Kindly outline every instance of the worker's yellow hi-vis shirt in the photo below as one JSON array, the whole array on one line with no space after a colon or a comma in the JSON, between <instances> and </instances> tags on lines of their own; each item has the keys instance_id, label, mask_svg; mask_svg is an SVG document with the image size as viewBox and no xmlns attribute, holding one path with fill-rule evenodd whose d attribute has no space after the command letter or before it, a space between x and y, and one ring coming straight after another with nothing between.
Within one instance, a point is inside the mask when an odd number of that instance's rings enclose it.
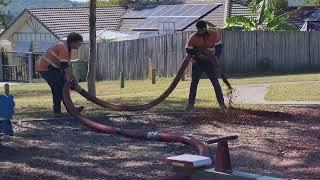
<instances>
[{"instance_id":1,"label":"worker's yellow hi-vis shirt","mask_svg":"<svg viewBox=\"0 0 320 180\"><path fill-rule=\"evenodd\" d=\"M35 69L37 72L41 72L48 71L48 66L50 65L56 68L60 68L60 63L65 62L69 62L71 57L71 51L69 51L67 45L63 43L57 43L54 45L45 52L37 62L35 66Z\"/></svg>"}]
</instances>

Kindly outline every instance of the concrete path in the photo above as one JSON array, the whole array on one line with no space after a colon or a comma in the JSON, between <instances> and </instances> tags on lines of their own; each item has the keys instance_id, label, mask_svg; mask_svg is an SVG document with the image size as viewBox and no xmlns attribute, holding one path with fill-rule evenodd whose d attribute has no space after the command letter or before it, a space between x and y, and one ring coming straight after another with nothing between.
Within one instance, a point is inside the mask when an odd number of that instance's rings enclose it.
<instances>
[{"instance_id":1,"label":"concrete path","mask_svg":"<svg viewBox=\"0 0 320 180\"><path fill-rule=\"evenodd\" d=\"M234 102L236 103L243 104L259 104L266 103L266 101L264 99L265 96L268 91L268 85L237 85L233 87L236 89L236 90Z\"/></svg>"}]
</instances>

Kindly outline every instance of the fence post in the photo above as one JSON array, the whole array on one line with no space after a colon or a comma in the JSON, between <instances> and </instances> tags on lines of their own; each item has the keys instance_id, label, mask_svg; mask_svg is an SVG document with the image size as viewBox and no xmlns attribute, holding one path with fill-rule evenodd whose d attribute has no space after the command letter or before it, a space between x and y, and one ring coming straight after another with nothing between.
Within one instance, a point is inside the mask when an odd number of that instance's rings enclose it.
<instances>
[{"instance_id":1,"label":"fence post","mask_svg":"<svg viewBox=\"0 0 320 180\"><path fill-rule=\"evenodd\" d=\"M154 67L152 70L152 84L156 84L156 70Z\"/></svg>"},{"instance_id":2,"label":"fence post","mask_svg":"<svg viewBox=\"0 0 320 180\"><path fill-rule=\"evenodd\" d=\"M3 80L3 51L1 51L0 60L0 82L4 81Z\"/></svg>"},{"instance_id":3,"label":"fence post","mask_svg":"<svg viewBox=\"0 0 320 180\"><path fill-rule=\"evenodd\" d=\"M152 77L152 66L153 68L151 57L149 56L148 70L148 79L151 79Z\"/></svg>"},{"instance_id":4,"label":"fence post","mask_svg":"<svg viewBox=\"0 0 320 180\"><path fill-rule=\"evenodd\" d=\"M14 70L15 74L14 73L15 77L15 81L16 81L20 80L18 78L18 66L14 66Z\"/></svg>"},{"instance_id":5,"label":"fence post","mask_svg":"<svg viewBox=\"0 0 320 180\"><path fill-rule=\"evenodd\" d=\"M4 87L5 95L9 95L10 93L9 88L9 84L5 84Z\"/></svg>"},{"instance_id":6,"label":"fence post","mask_svg":"<svg viewBox=\"0 0 320 180\"><path fill-rule=\"evenodd\" d=\"M121 88L124 88L124 81L125 77L124 79L124 74L125 73L121 72L120 73L121 86L120 84Z\"/></svg>"},{"instance_id":7,"label":"fence post","mask_svg":"<svg viewBox=\"0 0 320 180\"><path fill-rule=\"evenodd\" d=\"M28 55L28 64L29 78L29 82L32 83L33 77L33 63L32 56L32 52L29 52Z\"/></svg>"}]
</instances>

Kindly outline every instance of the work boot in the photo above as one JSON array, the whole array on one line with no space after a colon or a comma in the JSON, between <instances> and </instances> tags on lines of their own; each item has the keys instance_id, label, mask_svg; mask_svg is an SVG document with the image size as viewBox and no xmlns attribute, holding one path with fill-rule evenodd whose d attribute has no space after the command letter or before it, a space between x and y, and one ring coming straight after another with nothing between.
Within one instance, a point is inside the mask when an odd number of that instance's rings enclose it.
<instances>
[{"instance_id":1,"label":"work boot","mask_svg":"<svg viewBox=\"0 0 320 180\"><path fill-rule=\"evenodd\" d=\"M78 109L77 110L80 112L82 112L84 110L84 106L80 106L76 108Z\"/></svg>"},{"instance_id":2,"label":"work boot","mask_svg":"<svg viewBox=\"0 0 320 180\"><path fill-rule=\"evenodd\" d=\"M227 109L226 105L222 104L224 105L220 105L220 108L221 112L226 113L228 113L228 107Z\"/></svg>"},{"instance_id":3,"label":"work boot","mask_svg":"<svg viewBox=\"0 0 320 180\"><path fill-rule=\"evenodd\" d=\"M78 112L82 112L84 110L84 106L80 106L76 108L78 111ZM68 109L67 112L69 113Z\"/></svg>"},{"instance_id":4,"label":"work boot","mask_svg":"<svg viewBox=\"0 0 320 180\"><path fill-rule=\"evenodd\" d=\"M188 105L185 110L188 111L190 111L194 109L194 104L188 104Z\"/></svg>"},{"instance_id":5,"label":"work boot","mask_svg":"<svg viewBox=\"0 0 320 180\"><path fill-rule=\"evenodd\" d=\"M220 105L221 110L222 109L226 109L227 108L226 105L222 104L224 105Z\"/></svg>"},{"instance_id":6,"label":"work boot","mask_svg":"<svg viewBox=\"0 0 320 180\"><path fill-rule=\"evenodd\" d=\"M53 115L54 118L61 118L65 115L63 113L59 112L54 112Z\"/></svg>"}]
</instances>

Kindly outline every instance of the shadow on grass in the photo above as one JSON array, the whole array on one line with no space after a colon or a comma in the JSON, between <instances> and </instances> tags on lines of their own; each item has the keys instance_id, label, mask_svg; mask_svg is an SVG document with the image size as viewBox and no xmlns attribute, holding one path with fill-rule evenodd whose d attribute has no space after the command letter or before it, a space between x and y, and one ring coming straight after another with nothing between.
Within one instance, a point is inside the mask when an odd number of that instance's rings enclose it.
<instances>
[{"instance_id":1,"label":"shadow on grass","mask_svg":"<svg viewBox=\"0 0 320 180\"><path fill-rule=\"evenodd\" d=\"M52 118L52 115L51 102L48 108L48 106L40 107L37 105L25 107L19 110L16 110L15 116L16 118L14 119L21 119L25 118L29 119L46 118ZM109 115L112 113L117 114L117 112L113 112L108 109L103 108L96 105L88 101L81 101L81 103L77 102L75 103L78 105L83 105L85 108L84 113L89 115L92 116L104 116ZM164 109L166 110L167 109L175 111L180 111L184 109L186 104L186 99L182 98L168 98L168 99L158 106L155 107L154 110ZM134 98L126 98L125 101L123 99L119 98L113 99L111 100L112 102L132 104L142 104L146 102L142 101L141 102L141 97L138 97ZM132 112L127 112L123 112L123 114L128 113L128 114L132 114ZM63 112L65 108L62 106Z\"/></svg>"},{"instance_id":2,"label":"shadow on grass","mask_svg":"<svg viewBox=\"0 0 320 180\"><path fill-rule=\"evenodd\" d=\"M50 89L46 90L31 90L25 89L23 90L12 90L11 93L15 98L28 98L33 97L37 98L47 96L51 97L51 93Z\"/></svg>"}]
</instances>

